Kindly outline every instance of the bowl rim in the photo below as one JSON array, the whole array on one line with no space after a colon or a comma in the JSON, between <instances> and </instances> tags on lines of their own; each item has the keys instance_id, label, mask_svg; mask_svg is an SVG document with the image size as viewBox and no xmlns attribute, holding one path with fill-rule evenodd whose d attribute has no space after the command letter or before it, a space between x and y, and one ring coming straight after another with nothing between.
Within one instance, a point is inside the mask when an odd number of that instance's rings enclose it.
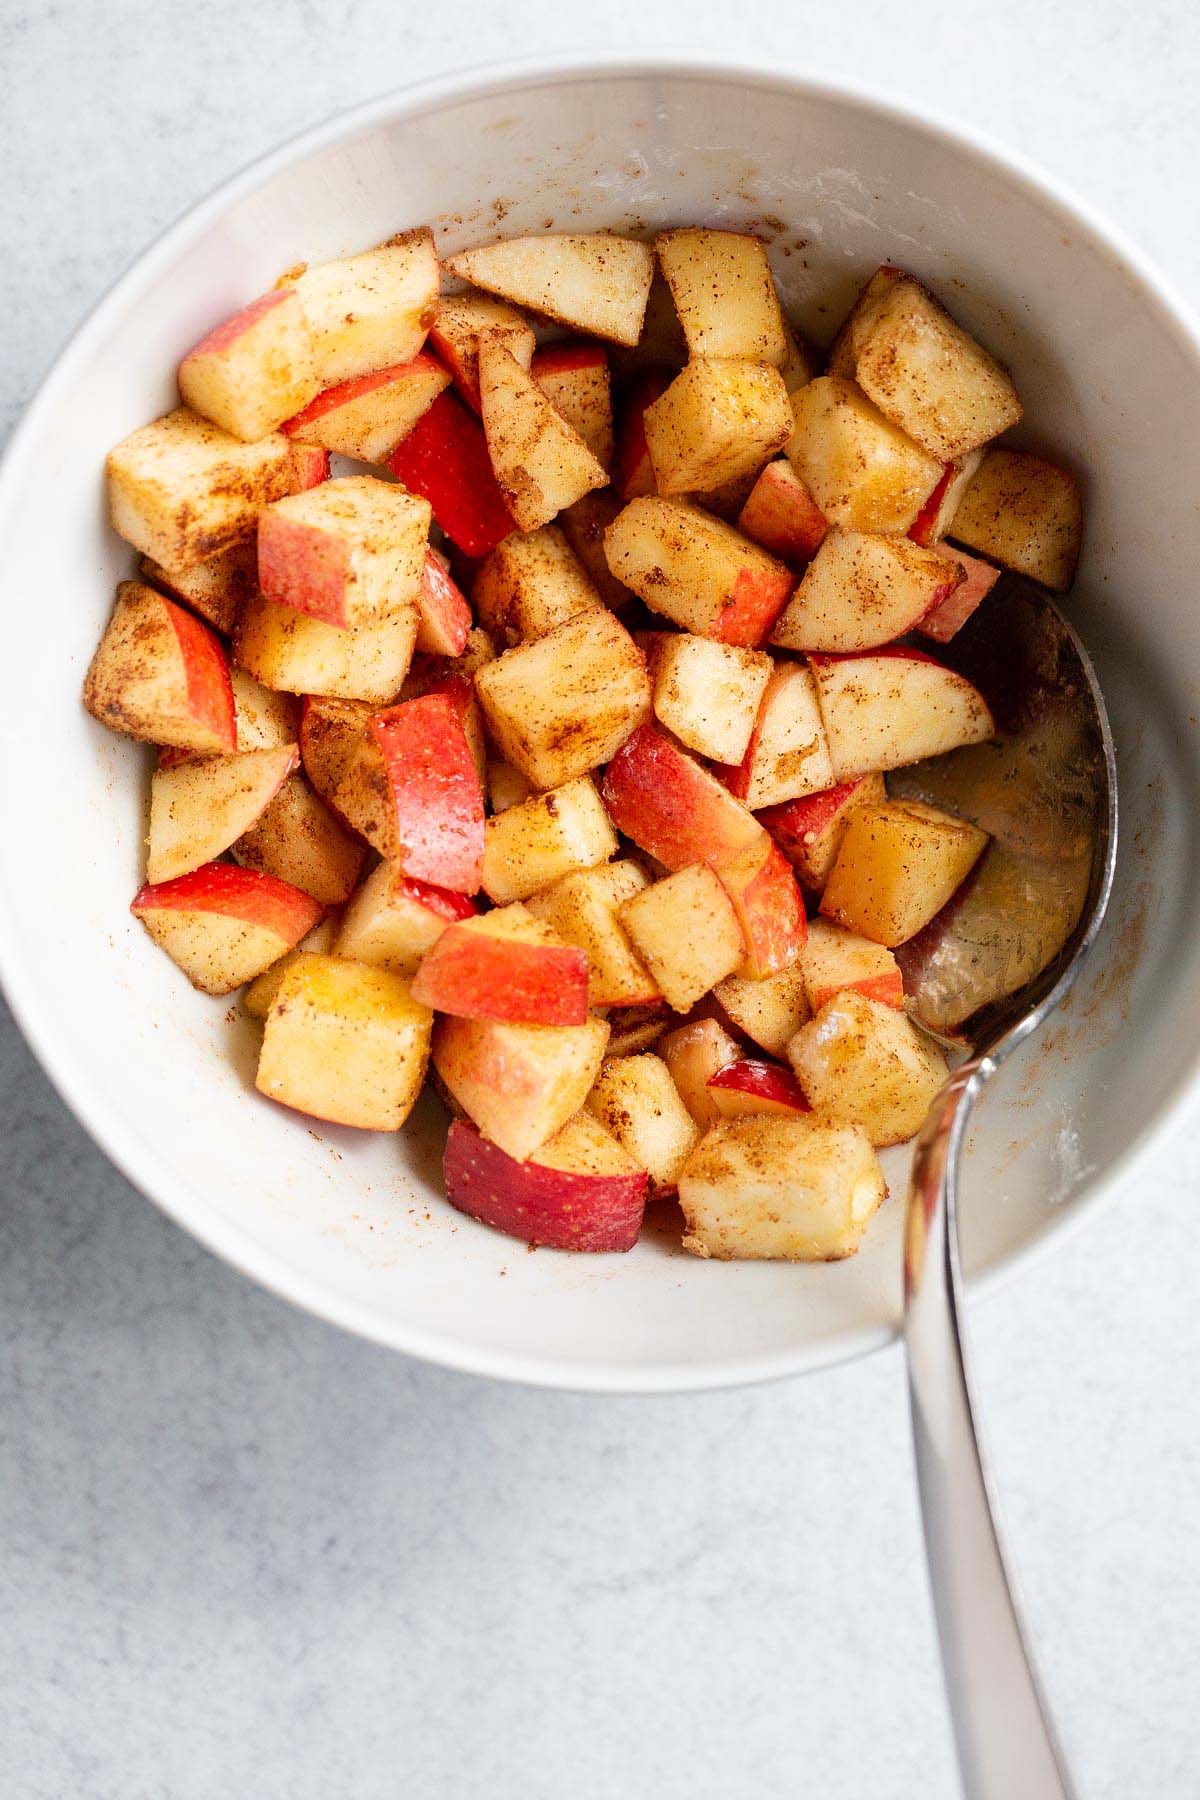
<instances>
[{"instance_id":1,"label":"bowl rim","mask_svg":"<svg viewBox=\"0 0 1200 1800\"><path fill-rule=\"evenodd\" d=\"M182 212L138 253L67 336L14 427L0 457L0 543L11 528L13 476L28 439L71 382L93 343L189 242L234 202L301 158L388 121L421 116L451 103L584 80L652 77L719 81L789 93L874 114L977 160L1019 188L1124 269L1200 367L1200 318L1142 249L1065 184L977 128L847 78L662 47L613 59L581 51L470 65L389 90L305 128L243 166ZM67 1038L59 1039L51 1015L42 1016L34 972L23 967L0 887L0 987L30 1050L68 1109L129 1182L206 1248L275 1295L362 1338L450 1370L534 1387L600 1394L656 1394L707 1391L774 1380L841 1364L897 1342L898 1321L869 1324L822 1343L782 1352L635 1368L598 1359L579 1361L464 1345L455 1335L406 1325L378 1307L329 1294L319 1279L297 1272L282 1254L266 1249L236 1223L213 1216L203 1201L178 1192L173 1164L112 1119ZM1153 1145L1178 1126L1196 1091L1200 1042L1165 1082L1156 1115L1122 1150L1101 1176L1082 1187L1070 1204L1050 1214L1038 1235L970 1282L972 1295L989 1295L1110 1203Z\"/></svg>"}]
</instances>

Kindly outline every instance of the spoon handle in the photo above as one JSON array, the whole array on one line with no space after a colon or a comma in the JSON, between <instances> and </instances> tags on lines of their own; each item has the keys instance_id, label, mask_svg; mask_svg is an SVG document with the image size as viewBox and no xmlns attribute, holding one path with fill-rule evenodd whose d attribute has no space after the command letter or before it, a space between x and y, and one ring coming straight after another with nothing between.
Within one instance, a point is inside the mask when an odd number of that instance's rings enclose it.
<instances>
[{"instance_id":1,"label":"spoon handle","mask_svg":"<svg viewBox=\"0 0 1200 1800\"><path fill-rule=\"evenodd\" d=\"M928 1565L964 1794L971 1800L1068 1800L1073 1794L1028 1649L998 1527L987 1464L974 1417L962 1317L956 1198L957 1161L971 1104L993 1066L985 1059L962 1065L935 1102L916 1146L906 1220L904 1325L915 1452Z\"/></svg>"}]
</instances>

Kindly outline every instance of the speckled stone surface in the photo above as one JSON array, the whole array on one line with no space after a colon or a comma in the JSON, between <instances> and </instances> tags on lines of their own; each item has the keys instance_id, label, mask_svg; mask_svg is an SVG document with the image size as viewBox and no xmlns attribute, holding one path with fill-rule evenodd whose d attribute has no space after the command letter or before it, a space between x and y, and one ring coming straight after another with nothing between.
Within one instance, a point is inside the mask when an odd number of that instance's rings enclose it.
<instances>
[{"instance_id":1,"label":"speckled stone surface","mask_svg":"<svg viewBox=\"0 0 1200 1800\"><path fill-rule=\"evenodd\" d=\"M5 1019L0 1039L0 1789L6 1800L378 1800L564 1800L950 1799L956 1789L921 1559L900 1358L892 1353L789 1386L686 1400L602 1401L508 1389L409 1364L293 1312L211 1259L135 1194L74 1125ZM361 0L26 5L2 5L0 428L10 425L63 336L145 241L203 190L305 123L393 84L470 62L553 48L685 43L856 77L978 124L1064 178L1134 235L1194 298L1200 291L1193 174L1200 163L1200 21L1186 0L941 5L855 0L822 9L756 0L740 7L468 1L438 10ZM1114 1207L974 1317L978 1372L1011 1530L1047 1675L1085 1797L1192 1800L1199 1791L1200 1552L1196 1551L1200 1126L1166 1141Z\"/></svg>"}]
</instances>

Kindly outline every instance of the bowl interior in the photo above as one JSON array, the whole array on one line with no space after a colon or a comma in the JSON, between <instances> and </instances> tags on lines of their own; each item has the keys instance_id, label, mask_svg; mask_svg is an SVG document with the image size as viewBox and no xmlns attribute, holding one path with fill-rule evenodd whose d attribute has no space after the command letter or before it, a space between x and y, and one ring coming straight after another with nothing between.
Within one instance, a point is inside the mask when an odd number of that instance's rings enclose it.
<instances>
[{"instance_id":1,"label":"bowl interior","mask_svg":"<svg viewBox=\"0 0 1200 1800\"><path fill-rule=\"evenodd\" d=\"M0 956L14 1008L62 1092L129 1175L200 1238L297 1302L413 1353L494 1374L581 1386L662 1388L754 1378L828 1361L885 1339L899 1310L899 1201L889 1202L856 1260L818 1268L707 1264L679 1253L668 1223L624 1259L535 1254L456 1215L439 1195L442 1112L427 1100L399 1140L313 1126L254 1096L255 1033L231 1005L196 996L127 915L141 871L146 754L95 727L76 701L83 672L130 554L104 523L102 465L108 445L171 404L177 358L213 321L269 285L288 264L341 254L430 219L447 251L501 233L716 222L763 233L788 307L804 331L824 344L863 277L885 258L911 266L1013 367L1028 411L1023 436L1078 465L1088 485L1088 546L1071 608L1097 661L1110 703L1121 757L1122 851L1111 916L1091 965L1066 1010L1002 1071L974 1122L965 1178L971 1271L993 1271L1075 1214L1154 1125L1191 1075L1199 970L1195 738L1200 649L1190 588L1200 549L1193 471L1200 460L1200 361L1195 341L1148 281L1083 220L988 154L871 102L771 77L646 66L527 74L402 97L314 135L233 184L177 227L122 282L70 347L14 442L0 489L0 552L14 683L0 717L0 816L10 851L0 872ZM891 1156L893 1193L903 1185L904 1157Z\"/></svg>"}]
</instances>

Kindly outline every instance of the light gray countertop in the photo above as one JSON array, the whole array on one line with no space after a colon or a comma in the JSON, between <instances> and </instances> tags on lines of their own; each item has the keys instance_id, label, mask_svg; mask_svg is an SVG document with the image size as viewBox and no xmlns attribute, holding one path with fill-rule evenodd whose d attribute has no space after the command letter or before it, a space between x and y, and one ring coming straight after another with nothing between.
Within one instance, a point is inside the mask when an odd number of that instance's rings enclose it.
<instances>
[{"instance_id":1,"label":"light gray countertop","mask_svg":"<svg viewBox=\"0 0 1200 1800\"><path fill-rule=\"evenodd\" d=\"M894 1352L796 1383L705 1398L603 1401L504 1388L407 1363L288 1309L205 1254L126 1185L68 1116L5 1018L0 1032L0 1791L7 1800L327 1800L331 1796L517 1800L950 1799L955 1786L921 1556L901 1362ZM1193 297L1200 295L1194 176L1200 164L1200 22L1189 0L970 3L705 6L468 1L438 10L383 1L83 0L71 7L10 0L0 8L2 428L9 426L67 331L145 241L194 198L255 154L325 113L416 76L534 50L675 42L855 77L975 124L1031 155L1130 231ZM973 1324L986 1417L1037 1639L1084 1795L1099 1800L1193 1800L1200 1791L1197 1370L1200 1366L1200 1124L1161 1144L1116 1205L977 1312Z\"/></svg>"}]
</instances>

